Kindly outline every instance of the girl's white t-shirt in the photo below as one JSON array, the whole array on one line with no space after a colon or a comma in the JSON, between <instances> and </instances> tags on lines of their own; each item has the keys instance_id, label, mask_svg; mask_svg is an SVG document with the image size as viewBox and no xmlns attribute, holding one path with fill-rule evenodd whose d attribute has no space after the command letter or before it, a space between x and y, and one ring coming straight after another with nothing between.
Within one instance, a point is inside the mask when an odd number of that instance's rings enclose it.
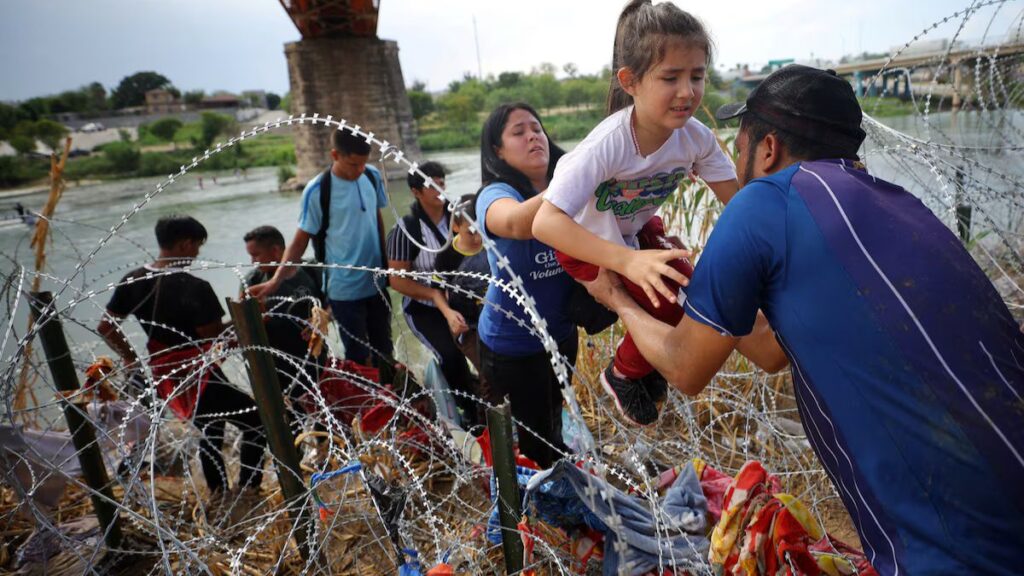
<instances>
[{"instance_id":1,"label":"girl's white t-shirt","mask_svg":"<svg viewBox=\"0 0 1024 576\"><path fill-rule=\"evenodd\" d=\"M609 116L570 152L561 158L544 197L589 231L608 241L637 248L636 235L693 169L708 183L736 179L735 167L720 147L712 131L696 119L691 118L682 128L675 130L661 148L647 157L641 156L636 145L630 119L634 107L630 106Z\"/></svg>"}]
</instances>

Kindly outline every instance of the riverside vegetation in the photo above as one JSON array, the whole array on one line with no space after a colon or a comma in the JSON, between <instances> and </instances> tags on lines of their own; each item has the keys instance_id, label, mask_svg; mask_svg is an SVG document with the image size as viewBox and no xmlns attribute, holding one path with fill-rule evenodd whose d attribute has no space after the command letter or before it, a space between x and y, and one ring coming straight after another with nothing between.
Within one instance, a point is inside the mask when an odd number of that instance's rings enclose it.
<instances>
[{"instance_id":1,"label":"riverside vegetation","mask_svg":"<svg viewBox=\"0 0 1024 576\"><path fill-rule=\"evenodd\" d=\"M541 111L549 134L557 143L582 139L603 117L604 103L611 75L609 67L596 74L580 74L572 63L562 66L563 78L557 78L555 65L545 63L528 72L505 72L480 79L469 74L449 84L446 91L438 95L427 92L423 82L416 81L407 89L418 131L420 146L423 152L478 147L483 116L498 104L514 101L526 101ZM137 138L122 130L121 140L98 146L89 155L71 158L67 163L66 178L70 180L163 176L178 171L179 167L220 139L236 133L239 125L230 116L205 111L198 122L185 123L170 117L139 126ZM31 152L37 139L55 150L68 132L63 125L41 116L36 121L22 121L3 134L19 154L0 158L0 189L37 184L45 180L49 167L49 160ZM293 140L288 134L269 134L234 147L229 153L214 156L199 168L206 172L274 166L279 167L279 179L286 180L294 173L295 156ZM736 84L727 85L712 68L702 108L695 117L711 126L710 113L725 102L746 97L747 89ZM915 113L913 104L887 99L882 107L873 110L875 116L895 116ZM290 104L289 94L280 102L285 114Z\"/></svg>"}]
</instances>

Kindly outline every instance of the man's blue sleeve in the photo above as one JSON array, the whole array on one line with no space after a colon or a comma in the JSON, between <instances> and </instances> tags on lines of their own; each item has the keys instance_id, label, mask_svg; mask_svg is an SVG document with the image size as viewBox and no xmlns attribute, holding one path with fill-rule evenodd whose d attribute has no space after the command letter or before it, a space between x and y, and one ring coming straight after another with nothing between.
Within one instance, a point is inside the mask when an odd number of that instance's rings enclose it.
<instances>
[{"instance_id":1,"label":"man's blue sleeve","mask_svg":"<svg viewBox=\"0 0 1024 576\"><path fill-rule=\"evenodd\" d=\"M738 337L749 334L752 329L758 309L762 307L762 298L775 255L782 246L775 246L784 235L777 233L785 227L785 209L780 204L780 190L771 184L756 182L742 189L724 209L699 259L689 285L684 306L685 313L693 319L711 327L723 335Z\"/></svg>"},{"instance_id":2,"label":"man's blue sleeve","mask_svg":"<svg viewBox=\"0 0 1024 576\"><path fill-rule=\"evenodd\" d=\"M322 219L320 203L320 175L309 182L303 192L301 202L301 209L299 218L298 227L309 234L314 235L318 233L320 229Z\"/></svg>"}]
</instances>

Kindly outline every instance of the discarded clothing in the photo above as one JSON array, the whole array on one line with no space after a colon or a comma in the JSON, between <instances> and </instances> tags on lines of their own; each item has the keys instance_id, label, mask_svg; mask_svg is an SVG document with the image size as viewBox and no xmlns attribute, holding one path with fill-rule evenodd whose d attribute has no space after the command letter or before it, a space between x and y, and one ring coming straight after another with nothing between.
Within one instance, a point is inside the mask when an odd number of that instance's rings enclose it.
<instances>
[{"instance_id":1,"label":"discarded clothing","mask_svg":"<svg viewBox=\"0 0 1024 576\"><path fill-rule=\"evenodd\" d=\"M722 515L712 534L709 558L717 573L729 576L792 575L827 576L878 575L863 555L821 531L816 521L804 504L793 496L781 493L778 479L767 472L759 462L749 461L743 466L726 492L722 504Z\"/></svg>"},{"instance_id":2,"label":"discarded clothing","mask_svg":"<svg viewBox=\"0 0 1024 576\"><path fill-rule=\"evenodd\" d=\"M685 569L705 566L710 541L705 537L707 504L692 464L688 464L655 506L638 496L626 494L604 481L565 461L559 461L551 469L535 474L527 484L525 498L527 515L565 529L586 526L604 534L604 575L617 575L621 564L629 574L638 575L661 568ZM656 522L654 512L661 512Z\"/></svg>"},{"instance_id":3,"label":"discarded clothing","mask_svg":"<svg viewBox=\"0 0 1024 576\"><path fill-rule=\"evenodd\" d=\"M24 492L32 491L32 499L36 504L50 508L55 507L63 494L68 478L80 476L82 469L69 431L42 431L4 424L0 424L0 476L7 478L12 475ZM116 470L118 461L129 456L132 445L147 438L151 427L151 419L136 406L133 412L129 413L130 404L121 401L109 402L92 401L84 409L96 428L96 436L105 462L110 470Z\"/></svg>"},{"instance_id":4,"label":"discarded clothing","mask_svg":"<svg viewBox=\"0 0 1024 576\"><path fill-rule=\"evenodd\" d=\"M324 368L319 383L319 389L322 400L334 416L344 425L351 426L356 416L360 417L363 431L372 433L377 431L394 417L395 411L393 406L383 401L382 396L395 397L381 385L379 370L346 359L339 364L336 359L329 366ZM303 397L304 408L309 413L317 413L323 408L312 394L306 393Z\"/></svg>"}]
</instances>

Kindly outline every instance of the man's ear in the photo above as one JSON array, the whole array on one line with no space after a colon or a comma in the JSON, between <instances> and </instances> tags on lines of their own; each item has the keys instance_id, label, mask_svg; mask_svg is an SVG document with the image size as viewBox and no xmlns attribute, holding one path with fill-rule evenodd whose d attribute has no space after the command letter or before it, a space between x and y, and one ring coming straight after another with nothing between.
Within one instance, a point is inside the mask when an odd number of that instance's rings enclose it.
<instances>
[{"instance_id":1,"label":"man's ear","mask_svg":"<svg viewBox=\"0 0 1024 576\"><path fill-rule=\"evenodd\" d=\"M776 134L772 132L766 135L758 145L756 152L755 150L757 164L760 173L765 175L773 173L782 167L783 158L784 152L781 143Z\"/></svg>"},{"instance_id":2,"label":"man's ear","mask_svg":"<svg viewBox=\"0 0 1024 576\"><path fill-rule=\"evenodd\" d=\"M635 90L635 84L637 79L631 70L627 67L621 67L616 72L616 77L620 85L625 92L631 96L635 96L634 92Z\"/></svg>"},{"instance_id":3,"label":"man's ear","mask_svg":"<svg viewBox=\"0 0 1024 576\"><path fill-rule=\"evenodd\" d=\"M341 157L341 155L337 150L332 148L330 152L331 157L334 162L336 162L340 161Z\"/></svg>"}]
</instances>

